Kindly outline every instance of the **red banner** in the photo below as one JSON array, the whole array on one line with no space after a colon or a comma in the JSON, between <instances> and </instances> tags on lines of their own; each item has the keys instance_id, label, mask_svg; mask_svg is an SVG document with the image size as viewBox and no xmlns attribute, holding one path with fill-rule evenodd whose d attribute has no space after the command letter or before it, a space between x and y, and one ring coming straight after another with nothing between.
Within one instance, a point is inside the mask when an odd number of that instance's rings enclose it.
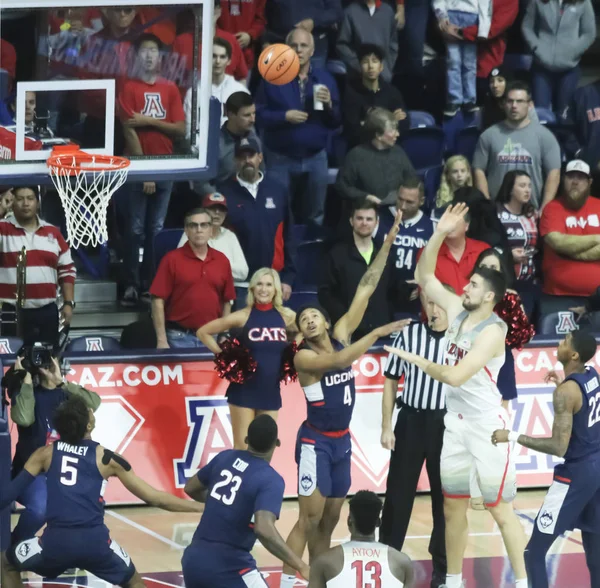
<instances>
[{"instance_id":1,"label":"red banner","mask_svg":"<svg viewBox=\"0 0 600 588\"><path fill-rule=\"evenodd\" d=\"M151 363L75 364L68 379L100 394L103 401L96 415L97 421L94 439L110 449L122 453L130 462L137 473L156 488L181 495L184 482L217 453L232 446L232 435L225 393L228 384L215 375L212 361L203 360L162 363L158 357ZM384 492L390 453L380 446L384 354L372 353L355 362L357 397L351 428L353 444L352 471L352 491L367 489ZM528 348L515 353L519 397L511 406L512 429L531 435L549 435L552 427L552 386L543 384L543 377L549 369L558 369L555 350L548 348ZM276 451L272 464L286 479L286 496L296 496L297 475L294 454L297 431L306 414L304 394L296 382L282 389L283 405L278 421L282 446ZM552 469L560 460L519 447L515 455L519 486L546 486L550 483ZM105 495L108 505L139 502L119 483L112 481ZM419 490L429 489L427 478L424 472L419 483Z\"/></svg>"}]
</instances>

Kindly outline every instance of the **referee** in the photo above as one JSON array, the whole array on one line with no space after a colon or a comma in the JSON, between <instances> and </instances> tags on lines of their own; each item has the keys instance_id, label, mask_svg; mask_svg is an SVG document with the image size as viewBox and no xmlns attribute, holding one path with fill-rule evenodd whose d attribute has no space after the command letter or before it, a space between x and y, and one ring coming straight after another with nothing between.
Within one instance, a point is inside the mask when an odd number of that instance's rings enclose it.
<instances>
[{"instance_id":1,"label":"referee","mask_svg":"<svg viewBox=\"0 0 600 588\"><path fill-rule=\"evenodd\" d=\"M394 355L389 355L386 365L382 410L382 428L381 443L384 448L392 450L379 541L401 551L403 546L412 511L419 478L425 461L431 489L433 527L429 547L433 563L431 588L445 585L446 573L445 528L440 470L440 458L444 433L445 397L442 383L438 382L414 366L406 363ZM427 317L427 323L417 322L410 325L397 335L393 346L419 355L437 363L443 363L446 344L445 333L448 326L446 313L421 292L421 302ZM394 404L400 408L395 428L392 432L392 419ZM404 376L404 387L402 395L397 397L398 381ZM453 291L451 287L445 286L449 291Z\"/></svg>"}]
</instances>

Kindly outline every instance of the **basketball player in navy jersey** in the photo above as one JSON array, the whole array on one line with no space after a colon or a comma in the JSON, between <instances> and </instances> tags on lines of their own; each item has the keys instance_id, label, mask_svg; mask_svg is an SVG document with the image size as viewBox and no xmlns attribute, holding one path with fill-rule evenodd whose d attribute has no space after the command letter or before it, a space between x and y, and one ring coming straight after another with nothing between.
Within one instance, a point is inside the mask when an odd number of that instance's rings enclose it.
<instances>
[{"instance_id":1,"label":"basketball player in navy jersey","mask_svg":"<svg viewBox=\"0 0 600 588\"><path fill-rule=\"evenodd\" d=\"M351 484L351 440L349 428L355 401L354 373L351 364L364 354L380 338L400 330L411 321L405 320L381 326L351 345L351 336L362 320L370 298L376 288L385 267L390 250L398 232L403 213L397 212L394 224L377 256L362 278L348 311L335 325L330 336L331 324L326 312L317 305L307 305L297 311L296 322L304 340L294 359L300 383L303 388L307 402L307 418L300 428L297 439L296 456L298 467L299 519L286 541L297 556L302 555L308 542L310 561L330 547L331 536L339 519L342 506ZM280 588L291 588L295 581L294 570L284 565Z\"/></svg>"},{"instance_id":2,"label":"basketball player in navy jersey","mask_svg":"<svg viewBox=\"0 0 600 588\"><path fill-rule=\"evenodd\" d=\"M280 513L285 485L284 480L269 464L275 449L279 445L277 424L271 416L264 414L253 420L248 429L247 442L248 450L227 450L218 454L185 485L185 492L196 501L207 503L203 515L190 545L184 552L182 563L185 585L189 588L257 588L268 586L257 568L256 562L250 553L257 538L269 552L299 572L308 580L309 567L287 546L274 525Z\"/></svg>"},{"instance_id":3,"label":"basketball player in navy jersey","mask_svg":"<svg viewBox=\"0 0 600 588\"><path fill-rule=\"evenodd\" d=\"M42 536L13 544L3 558L3 584L8 588L22 587L20 571L31 571L43 577L54 578L71 568L84 569L110 584L133 588L145 586L129 556L117 543L110 539L109 532L104 523L104 501L102 497L106 481L116 476L130 492L148 504L174 512L203 512L201 506L196 503L156 490L134 474L130 465L124 458L91 440L91 433L95 424L94 414L80 397L71 396L56 409L53 421L60 440L35 451L27 461L22 471L12 482L0 500L0 511L9 504L40 474L47 472L47 526Z\"/></svg>"},{"instance_id":4,"label":"basketball player in navy jersey","mask_svg":"<svg viewBox=\"0 0 600 588\"><path fill-rule=\"evenodd\" d=\"M530 588L545 588L549 586L545 560L546 555L556 538L568 530L581 529L584 549L591 578L591 588L600 588L600 378L595 368L584 365L595 357L597 346L594 335L583 331L572 331L558 346L557 359L563 366L565 378L562 382L555 372L550 372L545 380L558 384L553 394L554 420L551 437L535 438L504 429L493 431L492 444L516 441L523 446L539 452L564 458L564 463L556 466L554 470L554 479L543 504L536 518L532 535L525 551L525 559Z\"/></svg>"},{"instance_id":5,"label":"basketball player in navy jersey","mask_svg":"<svg viewBox=\"0 0 600 588\"><path fill-rule=\"evenodd\" d=\"M261 268L252 275L248 288L247 305L242 309L208 323L197 331L197 336L213 353L218 354L222 350L213 336L235 329L241 329L241 340L257 363L257 370L242 384L229 383L227 393L235 449L246 449L246 438L249 425L257 415L267 413L275 420L282 405L280 386L282 355L288 344L288 334L292 337L297 331L294 311L283 306L282 288L278 272L270 268Z\"/></svg>"},{"instance_id":6,"label":"basketball player in navy jersey","mask_svg":"<svg viewBox=\"0 0 600 588\"><path fill-rule=\"evenodd\" d=\"M382 500L373 492L362 490L349 500L348 526L351 536L350 541L330 549L311 565L309 588L344 588L369 586L391 588L414 588L414 572L410 558L398 550L378 542L375 537L375 530L381 523Z\"/></svg>"}]
</instances>

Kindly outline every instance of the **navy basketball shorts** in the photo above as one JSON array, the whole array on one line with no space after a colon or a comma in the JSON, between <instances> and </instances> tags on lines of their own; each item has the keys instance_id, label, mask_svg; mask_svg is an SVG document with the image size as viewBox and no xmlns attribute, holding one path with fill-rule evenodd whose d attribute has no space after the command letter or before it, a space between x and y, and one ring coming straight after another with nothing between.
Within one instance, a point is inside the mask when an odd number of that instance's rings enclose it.
<instances>
[{"instance_id":1,"label":"navy basketball shorts","mask_svg":"<svg viewBox=\"0 0 600 588\"><path fill-rule=\"evenodd\" d=\"M329 437L303 424L300 428L297 439L295 456L298 467L298 490L299 496L311 496L317 487L322 496L329 498L345 498L351 486L351 437L349 433L341 437Z\"/></svg>"},{"instance_id":2,"label":"navy basketball shorts","mask_svg":"<svg viewBox=\"0 0 600 588\"><path fill-rule=\"evenodd\" d=\"M7 553L8 562L20 571L30 571L47 578L55 578L70 568L79 568L87 571L110 584L123 586L132 578L136 570L129 555L114 541L110 539L108 529L103 526L86 529L72 528L47 528L41 538L36 537L13 545Z\"/></svg>"},{"instance_id":3,"label":"navy basketball shorts","mask_svg":"<svg viewBox=\"0 0 600 588\"><path fill-rule=\"evenodd\" d=\"M222 544L211 543L201 540L195 540L185 549L182 559L182 569L186 588L267 588L267 584L262 575L257 568L254 558L247 552Z\"/></svg>"}]
</instances>

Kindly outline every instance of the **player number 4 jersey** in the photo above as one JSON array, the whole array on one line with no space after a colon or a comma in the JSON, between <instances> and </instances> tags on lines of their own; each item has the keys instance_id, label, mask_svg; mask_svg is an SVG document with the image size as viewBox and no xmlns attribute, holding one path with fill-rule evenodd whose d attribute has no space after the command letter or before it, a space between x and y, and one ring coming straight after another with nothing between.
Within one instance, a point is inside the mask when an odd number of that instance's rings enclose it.
<instances>
[{"instance_id":1,"label":"player number 4 jersey","mask_svg":"<svg viewBox=\"0 0 600 588\"><path fill-rule=\"evenodd\" d=\"M327 588L365 588L369 587L402 588L404 584L392 574L388 560L388 547L380 543L372 542L358 542L352 541L342 545L344 560L342 571L334 578L327 582Z\"/></svg>"}]
</instances>

